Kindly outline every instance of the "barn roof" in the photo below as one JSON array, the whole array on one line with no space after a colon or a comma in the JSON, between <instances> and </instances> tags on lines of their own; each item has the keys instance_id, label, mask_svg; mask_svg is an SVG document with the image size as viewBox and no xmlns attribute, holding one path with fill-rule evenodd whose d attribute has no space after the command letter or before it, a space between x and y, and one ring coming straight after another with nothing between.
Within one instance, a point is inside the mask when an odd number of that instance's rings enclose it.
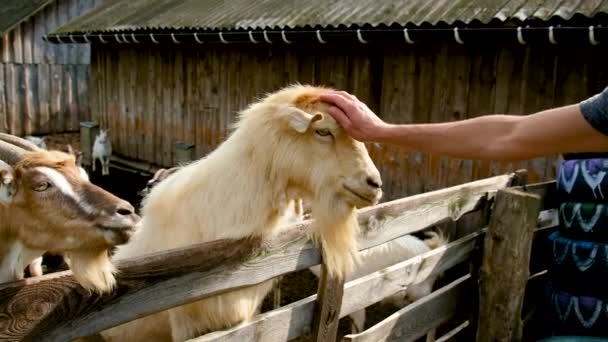
<instances>
[{"instance_id":1,"label":"barn roof","mask_svg":"<svg viewBox=\"0 0 608 342\"><path fill-rule=\"evenodd\" d=\"M27 19L52 2L54 0L2 0L2 4L0 7L0 36L8 32L21 22Z\"/></svg>"},{"instance_id":2,"label":"barn roof","mask_svg":"<svg viewBox=\"0 0 608 342\"><path fill-rule=\"evenodd\" d=\"M477 22L485 24L495 21L503 22L511 20L540 20L545 21L557 18L568 20L577 14L590 18L599 13L608 13L608 0L399 0L255 0L235 0L231 1L217 0L109 0L95 10L57 29L54 33L128 31L157 29L190 29L221 30L242 29L249 30L272 29L289 29L309 27L329 28L342 26L351 27L376 26L437 24L444 23L450 25L460 22L466 24Z\"/></svg>"}]
</instances>

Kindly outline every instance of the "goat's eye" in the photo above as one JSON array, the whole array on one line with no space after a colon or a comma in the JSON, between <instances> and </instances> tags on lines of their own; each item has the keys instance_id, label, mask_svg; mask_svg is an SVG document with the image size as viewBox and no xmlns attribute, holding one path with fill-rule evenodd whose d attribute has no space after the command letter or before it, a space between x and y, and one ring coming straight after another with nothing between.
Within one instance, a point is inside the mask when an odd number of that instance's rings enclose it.
<instances>
[{"instance_id":1,"label":"goat's eye","mask_svg":"<svg viewBox=\"0 0 608 342\"><path fill-rule=\"evenodd\" d=\"M47 190L50 186L50 183L46 182L45 182L38 184L34 189L34 190L39 192Z\"/></svg>"},{"instance_id":2,"label":"goat's eye","mask_svg":"<svg viewBox=\"0 0 608 342\"><path fill-rule=\"evenodd\" d=\"M320 136L326 136L331 135L331 134L330 130L326 129L319 129L314 132Z\"/></svg>"}]
</instances>

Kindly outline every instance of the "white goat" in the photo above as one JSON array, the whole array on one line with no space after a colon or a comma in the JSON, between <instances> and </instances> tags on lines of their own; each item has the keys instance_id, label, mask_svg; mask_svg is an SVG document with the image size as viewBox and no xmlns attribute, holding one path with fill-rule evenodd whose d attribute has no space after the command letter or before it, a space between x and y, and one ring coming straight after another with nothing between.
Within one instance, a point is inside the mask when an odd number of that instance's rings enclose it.
<instances>
[{"instance_id":1,"label":"white goat","mask_svg":"<svg viewBox=\"0 0 608 342\"><path fill-rule=\"evenodd\" d=\"M327 113L328 105L320 101L319 95L328 89L296 85L269 95L240 113L236 129L217 149L205 157L182 168L155 186L143 202L141 230L129 244L117 248L115 259L129 258L152 252L220 239L234 239L250 237L269 237L284 227L282 217L291 200L298 198L310 199L314 218L313 237L321 242L324 260L331 274L342 278L352 271L357 251L356 241L358 230L356 208L376 204L382 195L380 174L368 154L364 144L353 139ZM135 320L101 333L106 340L182 341L210 331L231 327L248 319L258 312L261 303L272 288L274 279L255 285L231 291Z\"/></svg>"},{"instance_id":2,"label":"white goat","mask_svg":"<svg viewBox=\"0 0 608 342\"><path fill-rule=\"evenodd\" d=\"M48 149L46 143L46 137L40 137L30 136L26 136L25 138L26 140L31 142L41 149L45 149L46 150Z\"/></svg>"},{"instance_id":3,"label":"white goat","mask_svg":"<svg viewBox=\"0 0 608 342\"><path fill-rule=\"evenodd\" d=\"M100 130L100 133L96 136L92 152L92 170L95 171L96 169L96 161L99 160L102 166L102 175L109 175L109 168L110 158L112 154L112 145L110 137L108 134L108 130Z\"/></svg>"}]
</instances>

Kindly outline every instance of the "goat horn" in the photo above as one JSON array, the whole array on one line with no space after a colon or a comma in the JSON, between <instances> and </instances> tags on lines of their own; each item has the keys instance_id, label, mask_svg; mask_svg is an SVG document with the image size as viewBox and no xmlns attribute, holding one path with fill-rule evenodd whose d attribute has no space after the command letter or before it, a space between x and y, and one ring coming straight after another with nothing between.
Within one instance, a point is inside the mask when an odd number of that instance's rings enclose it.
<instances>
[{"instance_id":1,"label":"goat horn","mask_svg":"<svg viewBox=\"0 0 608 342\"><path fill-rule=\"evenodd\" d=\"M13 166L19 162L27 151L20 147L9 143L2 140L0 140L0 159L8 164Z\"/></svg>"},{"instance_id":2,"label":"goat horn","mask_svg":"<svg viewBox=\"0 0 608 342\"><path fill-rule=\"evenodd\" d=\"M0 133L0 140L11 144L19 147L25 150L30 151L40 151L41 149L33 143L23 138L8 134L4 133Z\"/></svg>"}]
</instances>

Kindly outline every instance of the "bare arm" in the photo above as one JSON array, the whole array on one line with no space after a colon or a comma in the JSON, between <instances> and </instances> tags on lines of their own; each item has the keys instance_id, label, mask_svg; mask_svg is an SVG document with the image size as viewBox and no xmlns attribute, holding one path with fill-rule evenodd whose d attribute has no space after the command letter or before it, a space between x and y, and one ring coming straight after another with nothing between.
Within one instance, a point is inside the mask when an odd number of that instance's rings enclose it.
<instances>
[{"instance_id":1,"label":"bare arm","mask_svg":"<svg viewBox=\"0 0 608 342\"><path fill-rule=\"evenodd\" d=\"M592 127L582 115L579 104L575 104L543 111L526 116L506 115L488 115L466 120L445 123L398 125L385 123L352 95L343 92L324 94L322 100L334 105L330 108L330 112L343 127L356 139L363 141L374 141L399 145L411 150L439 154L456 158L470 159L514 161L555 154L578 152L608 152L608 137Z\"/></svg>"}]
</instances>

